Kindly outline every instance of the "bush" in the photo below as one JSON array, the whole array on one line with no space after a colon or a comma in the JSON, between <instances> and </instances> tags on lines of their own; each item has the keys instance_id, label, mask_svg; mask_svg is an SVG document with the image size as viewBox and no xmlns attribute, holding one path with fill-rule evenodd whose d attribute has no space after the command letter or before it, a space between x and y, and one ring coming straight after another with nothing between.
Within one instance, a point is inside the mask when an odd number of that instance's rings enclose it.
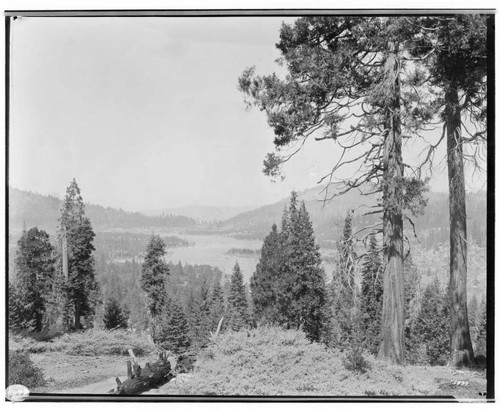
<instances>
[{"instance_id":1,"label":"bush","mask_svg":"<svg viewBox=\"0 0 500 410\"><path fill-rule=\"evenodd\" d=\"M342 362L346 370L352 371L360 373L365 373L371 369L371 364L364 358L362 349L356 348L351 348L344 354L342 358Z\"/></svg>"},{"instance_id":2,"label":"bush","mask_svg":"<svg viewBox=\"0 0 500 410\"><path fill-rule=\"evenodd\" d=\"M27 333L23 333L22 336L31 338L38 342L50 342L55 339L65 334L61 331L57 330L53 331L45 330L46 331Z\"/></svg>"},{"instance_id":3,"label":"bush","mask_svg":"<svg viewBox=\"0 0 500 410\"><path fill-rule=\"evenodd\" d=\"M80 355L88 355L92 356L101 355L128 355L128 349L132 349L136 355L141 356L150 353L154 348L154 344L142 335L122 330L113 330L109 331L103 330L91 330L89 331L65 335L66 352L69 354Z\"/></svg>"},{"instance_id":4,"label":"bush","mask_svg":"<svg viewBox=\"0 0 500 410\"><path fill-rule=\"evenodd\" d=\"M161 394L212 395L334 396L387 395L414 395L431 394L438 389L428 368L409 369L379 361L368 354L361 361L357 353L351 358L345 359L365 371L352 371L345 368L340 351L336 349L326 349L324 345L309 341L303 332L295 330L286 330L276 327L261 327L254 329L235 332L229 331L212 340L208 347L200 352L193 372L171 384L167 384ZM442 368L436 368L436 372L443 372Z\"/></svg>"},{"instance_id":5,"label":"bush","mask_svg":"<svg viewBox=\"0 0 500 410\"><path fill-rule=\"evenodd\" d=\"M154 348L154 344L143 335L123 330L100 330L92 329L85 331L65 334L49 342L38 342L31 338L24 338L14 337L8 342L13 346L23 349L31 353L39 353L57 351L63 352L72 355L95 356L102 355L128 355L128 349L133 349L134 353L139 356L145 355L151 352Z\"/></svg>"},{"instance_id":6,"label":"bush","mask_svg":"<svg viewBox=\"0 0 500 410\"><path fill-rule=\"evenodd\" d=\"M20 350L9 351L8 385L20 384L25 386L30 389L38 387L42 387L46 385L46 381L42 370L36 366L35 366L30 357L28 352Z\"/></svg>"}]
</instances>

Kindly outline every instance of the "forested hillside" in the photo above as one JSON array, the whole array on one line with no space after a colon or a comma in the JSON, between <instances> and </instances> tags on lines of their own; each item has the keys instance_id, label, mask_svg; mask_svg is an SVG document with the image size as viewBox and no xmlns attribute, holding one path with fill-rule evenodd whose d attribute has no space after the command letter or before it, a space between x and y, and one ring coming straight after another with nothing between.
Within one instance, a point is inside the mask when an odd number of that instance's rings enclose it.
<instances>
[{"instance_id":1,"label":"forested hillside","mask_svg":"<svg viewBox=\"0 0 500 410\"><path fill-rule=\"evenodd\" d=\"M9 233L22 231L23 226L36 226L49 232L54 232L58 222L60 208L62 204L62 200L54 196L35 193L21 190L13 187L9 187ZM129 212L119 209L92 204L86 204L86 208L87 214L96 230L101 230L111 228L119 228L126 229L140 227L184 227L192 225L196 223L193 219L183 216L170 215L156 216L147 216L137 212Z\"/></svg>"},{"instance_id":2,"label":"forested hillside","mask_svg":"<svg viewBox=\"0 0 500 410\"><path fill-rule=\"evenodd\" d=\"M141 213L150 216L158 216L166 214L179 215L194 219L198 222L212 222L225 220L236 216L244 212L246 212L255 208L251 206L230 207L218 206L190 205L192 206L187 206L175 208L169 208L157 210L149 210L141 211Z\"/></svg>"},{"instance_id":3,"label":"forested hillside","mask_svg":"<svg viewBox=\"0 0 500 410\"><path fill-rule=\"evenodd\" d=\"M144 228L183 228L195 233L220 233L242 238L261 239L268 233L272 224L279 220L284 207L289 198L285 198L278 202L248 211L223 221L199 225L193 218L173 215L149 216L136 212L131 212L93 204L86 204L87 213L97 232L113 228L121 229ZM372 224L379 219L377 215L363 215L368 211L368 207L375 204L375 199L363 196L354 191L324 203L323 187L319 186L298 193L310 211L313 225L317 238L322 246L334 248L347 210L354 209L353 224L356 230ZM9 230L11 234L22 231L23 227L37 226L52 233L57 225L58 214L63 201L55 197L24 191L10 187L9 192ZM427 196L429 200L423 214L413 219L418 240L423 247L436 249L449 240L449 222L448 195L444 193L429 192ZM469 239L480 247L484 247L486 239L486 196L482 194L467 194L468 230ZM411 224L407 223L406 229L408 236L414 236ZM224 214L224 209L220 209L220 214ZM141 246L145 243L144 237Z\"/></svg>"},{"instance_id":4,"label":"forested hillside","mask_svg":"<svg viewBox=\"0 0 500 410\"><path fill-rule=\"evenodd\" d=\"M323 187L317 187L299 192L299 196L305 201L307 207L310 212L314 230L318 239L322 245L328 246L335 242L341 233L341 229L346 213L349 209L354 209L353 223L356 230L373 224L379 220L379 215L364 215L369 211L369 207L375 204L375 198L363 196L354 190L340 197L336 197L324 203ZM415 225L415 232L421 244L427 248L436 248L449 240L449 218L448 197L447 193L430 192L425 195L430 199L422 215L412 219ZM222 222L210 225L208 230L221 232L236 236L261 239L268 233L272 224L279 220L284 207L289 198L285 198L279 202L261 207L241 214ZM486 196L482 194L468 194L467 199L468 225L469 238L479 246L484 247L486 238ZM408 222L406 228L408 236L413 236L413 227Z\"/></svg>"}]
</instances>

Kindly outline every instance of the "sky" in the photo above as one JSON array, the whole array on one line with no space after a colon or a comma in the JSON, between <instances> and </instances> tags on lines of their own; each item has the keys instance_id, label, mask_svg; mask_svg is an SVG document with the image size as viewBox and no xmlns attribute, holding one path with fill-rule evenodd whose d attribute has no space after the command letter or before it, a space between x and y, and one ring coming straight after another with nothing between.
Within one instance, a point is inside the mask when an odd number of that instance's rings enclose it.
<instances>
[{"instance_id":1,"label":"sky","mask_svg":"<svg viewBox=\"0 0 500 410\"><path fill-rule=\"evenodd\" d=\"M12 22L9 170L9 184L17 188L63 197L67 186L74 177L78 181L85 201L130 210L149 210L194 205L227 206L256 206L274 202L286 197L292 189L300 190L313 187L333 163L339 152L331 142L310 142L285 168L286 180L274 183L262 173L264 155L273 150L273 132L267 125L264 112L245 107L242 93L237 89L237 81L244 68L255 65L259 73L285 73L275 60L280 56L276 46L283 17L198 18L19 18ZM446 191L446 172L437 171L433 181L433 190Z\"/></svg>"}]
</instances>

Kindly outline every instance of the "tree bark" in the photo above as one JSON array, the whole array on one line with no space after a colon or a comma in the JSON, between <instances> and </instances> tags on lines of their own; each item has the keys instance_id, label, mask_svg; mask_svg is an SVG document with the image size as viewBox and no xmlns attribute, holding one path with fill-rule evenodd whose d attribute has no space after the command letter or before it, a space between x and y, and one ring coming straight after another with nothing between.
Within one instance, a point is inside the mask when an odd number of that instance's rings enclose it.
<instances>
[{"instance_id":1,"label":"tree bark","mask_svg":"<svg viewBox=\"0 0 500 410\"><path fill-rule=\"evenodd\" d=\"M386 61L387 86L392 95L390 106L386 110L386 116L384 150L384 161L385 169L383 187L383 228L384 260L385 268L383 280L383 299L381 333L381 343L379 348L378 357L392 363L405 364L404 335L404 293L403 270L403 194L402 190L403 172L401 149L400 91L399 68L397 56L397 50L394 44L389 45L390 52Z\"/></svg>"},{"instance_id":2,"label":"tree bark","mask_svg":"<svg viewBox=\"0 0 500 410\"><path fill-rule=\"evenodd\" d=\"M451 303L450 350L451 356L450 365L459 367L473 364L474 358L469 328L467 308L467 240L465 186L463 155L463 142L461 132L461 113L457 88L452 85L445 92L445 115L447 138L447 156L449 187L450 246L450 297Z\"/></svg>"},{"instance_id":3,"label":"tree bark","mask_svg":"<svg viewBox=\"0 0 500 410\"><path fill-rule=\"evenodd\" d=\"M75 307L74 320L75 330L80 330L81 326L81 304L79 301L75 301Z\"/></svg>"}]
</instances>

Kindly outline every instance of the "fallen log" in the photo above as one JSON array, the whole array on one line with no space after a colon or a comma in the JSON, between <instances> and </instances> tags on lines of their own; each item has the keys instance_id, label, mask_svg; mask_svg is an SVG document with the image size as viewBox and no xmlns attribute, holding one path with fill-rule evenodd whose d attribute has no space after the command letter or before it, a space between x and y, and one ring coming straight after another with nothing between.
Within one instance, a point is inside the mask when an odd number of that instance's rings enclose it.
<instances>
[{"instance_id":1,"label":"fallen log","mask_svg":"<svg viewBox=\"0 0 500 410\"><path fill-rule=\"evenodd\" d=\"M127 361L127 379L122 383L118 377L116 379L117 387L109 391L110 394L117 395L138 395L152 389L157 388L167 383L181 373L186 373L192 370L197 357L197 353L192 351L175 356L160 348L157 351L159 355L159 359L152 364L146 363L144 368L141 368L132 349L128 350L133 362ZM220 318L215 334L211 332L212 338L216 338L220 331L224 317Z\"/></svg>"},{"instance_id":2,"label":"fallen log","mask_svg":"<svg viewBox=\"0 0 500 410\"><path fill-rule=\"evenodd\" d=\"M167 383L181 373L186 373L192 369L196 360L196 352L187 352L177 356L173 356L166 351L158 350L159 358L155 363L146 363L143 369L139 364L131 348L129 352L133 362L127 361L127 372L128 378L122 382L116 377L117 387L109 391L110 394L117 395L138 395L152 389L157 388Z\"/></svg>"},{"instance_id":3,"label":"fallen log","mask_svg":"<svg viewBox=\"0 0 500 410\"><path fill-rule=\"evenodd\" d=\"M171 363L165 352L160 352L159 359L153 363L146 363L143 369L139 365L132 351L129 351L133 362L127 362L127 367L128 379L122 382L116 377L117 387L108 393L115 395L138 395L152 389L157 388L167 383L176 376L176 372L172 368Z\"/></svg>"}]
</instances>

